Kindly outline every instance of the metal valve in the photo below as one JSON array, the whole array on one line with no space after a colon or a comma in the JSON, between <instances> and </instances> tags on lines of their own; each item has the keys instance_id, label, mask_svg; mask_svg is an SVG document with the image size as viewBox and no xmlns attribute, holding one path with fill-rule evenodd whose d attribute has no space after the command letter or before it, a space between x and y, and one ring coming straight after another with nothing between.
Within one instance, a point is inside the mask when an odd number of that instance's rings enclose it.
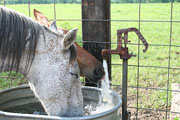
<instances>
[{"instance_id":1,"label":"metal valve","mask_svg":"<svg viewBox=\"0 0 180 120\"><path fill-rule=\"evenodd\" d=\"M123 59L128 59L132 57L133 56L137 56L132 54L134 53L129 54L127 44L129 43L127 42L131 42L128 39L128 32L135 32L144 45L145 46L145 50L144 48L143 52L146 52L148 48L148 44L143 36L138 29L134 28L129 28L125 29L121 29L117 31L117 48L115 50L105 49L102 50L102 56L105 57L110 54L116 54L120 55L120 58ZM124 41L124 46L123 48L122 41L123 39ZM124 37L121 35L124 34Z\"/></svg>"}]
</instances>

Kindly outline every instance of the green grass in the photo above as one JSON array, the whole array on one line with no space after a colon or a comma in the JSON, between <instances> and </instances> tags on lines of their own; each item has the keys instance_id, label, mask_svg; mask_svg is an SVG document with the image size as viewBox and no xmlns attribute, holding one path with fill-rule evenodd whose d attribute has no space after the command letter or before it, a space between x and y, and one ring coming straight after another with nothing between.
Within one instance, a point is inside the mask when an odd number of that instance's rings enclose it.
<instances>
[{"instance_id":1,"label":"green grass","mask_svg":"<svg viewBox=\"0 0 180 120\"><path fill-rule=\"evenodd\" d=\"M175 120L179 120L179 118L177 117L175 118L173 119Z\"/></svg>"},{"instance_id":2,"label":"green grass","mask_svg":"<svg viewBox=\"0 0 180 120\"><path fill-rule=\"evenodd\" d=\"M25 80L23 75L19 73L13 72L12 71L10 75L9 76L9 72L4 72L0 73L0 90L6 88L8 88L14 86L20 85L26 83L28 82Z\"/></svg>"},{"instance_id":3,"label":"green grass","mask_svg":"<svg viewBox=\"0 0 180 120\"><path fill-rule=\"evenodd\" d=\"M173 82L180 83L180 70L176 69L172 69L168 70L169 65L174 68L180 68L180 48L172 46L171 48L170 65L169 62L169 46L149 46L148 52L144 53L142 52L144 47L140 45L139 58L139 66L159 66L156 68L152 67L141 67L138 69L138 56L131 58L128 62L129 65L128 70L128 86L137 86L137 79L139 79L139 87L147 87L167 89L167 84L169 80L169 89L171 89L171 85ZM141 22L140 26L141 32L149 44L153 44L170 45L170 22ZM166 21L171 21L171 3L142 3L141 7L140 20ZM141 103L139 105L140 107L155 108L164 109L166 104L167 91L147 90L141 90L140 88L139 93ZM111 20L139 20L139 4L111 4ZM56 4L56 18L61 19L81 19L81 4ZM111 21L111 38L112 42L116 43L117 36L116 35L116 31L119 29L133 27L139 28L139 22L117 21ZM35 8L43 13L50 19L54 20L54 11L53 4L49 4L47 5L31 5L31 12L30 16L34 17L33 16L33 9ZM68 29L75 28L79 28L78 38L77 42L82 40L82 32L81 21L61 21L56 23L60 26ZM180 45L180 23L176 22L172 22L172 32L171 45ZM116 85L121 85L122 75L122 66L116 66L112 65L112 83ZM28 5L7 5L7 7L14 9L29 16L28 9ZM180 4L176 2L173 6L173 21L180 21L180 13L179 15L180 8ZM128 45L129 51L135 53L133 54L138 55L138 45ZM131 43L138 43L138 39L135 33L129 33L129 40L131 40ZM119 56L113 55L112 58L112 64L122 64L122 60L119 59ZM129 90L128 95L136 95L136 89ZM169 104L171 100L171 94L169 91L168 100ZM116 45L112 45L112 49L116 49ZM168 72L169 70L169 79L168 76ZM138 76L138 72L139 70L139 78ZM151 104L155 102L157 104ZM165 67L163 68L158 68L159 67ZM136 103L133 104L136 106Z\"/></svg>"}]
</instances>

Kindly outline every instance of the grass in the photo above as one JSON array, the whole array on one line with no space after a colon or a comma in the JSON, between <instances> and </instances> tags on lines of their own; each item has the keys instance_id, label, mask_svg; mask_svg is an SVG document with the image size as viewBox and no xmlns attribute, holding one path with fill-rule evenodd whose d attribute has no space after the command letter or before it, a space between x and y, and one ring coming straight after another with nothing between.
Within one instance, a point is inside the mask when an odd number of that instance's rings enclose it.
<instances>
[{"instance_id":1,"label":"grass","mask_svg":"<svg viewBox=\"0 0 180 120\"><path fill-rule=\"evenodd\" d=\"M9 72L3 72L1 73L0 74L0 90L6 88L8 88L14 86L20 85L26 83L26 80L25 80L23 75L19 73L13 72L12 71L10 75L9 76Z\"/></svg>"},{"instance_id":2,"label":"grass","mask_svg":"<svg viewBox=\"0 0 180 120\"><path fill-rule=\"evenodd\" d=\"M180 83L180 69L168 69L168 67L175 68L180 68L180 48L175 46L180 45L180 39L179 35L180 29L180 22L172 22L172 36L170 36L171 23L169 22L171 19L171 3L142 3L141 6L140 20L159 21L166 21L164 22L141 22L140 27L141 32L150 45L147 53L143 53L142 51L144 47L140 46L139 52L138 50L138 46L133 44L128 44L129 51L134 53L136 55L140 55L129 59L128 64L130 65L128 68L128 86L137 86L137 80L139 80L138 85L140 87L145 87L167 89L172 89L171 86L172 82ZM123 28L134 27L139 28L139 23L130 20L139 20L139 4L111 4L111 20L122 20L120 21L111 21L111 39L113 43L116 43L116 30ZM140 88L139 93L141 103L139 103L139 107L152 108L164 109L166 105L167 101L167 91L149 90L141 90ZM56 4L56 18L61 19L81 19L81 5L77 4ZM32 12L34 8L42 12L50 19L54 19L54 14L53 4L43 5L38 5L34 4L36 5L31 5L31 11L30 16L34 17ZM78 41L82 41L82 32L81 21L61 21L57 22L58 26L70 29L73 28L79 28L78 37ZM112 65L112 83L115 85L121 85L122 71L122 66ZM14 9L29 16L28 9L28 5L7 5L7 7ZM179 13L180 9L180 3L173 3L173 21L180 21L180 17ZM138 39L135 33L129 33L129 40L133 43L138 44ZM113 55L112 58L112 64L122 64L122 60L119 59L119 56ZM168 100L168 107L170 104L172 95L169 91ZM136 89L132 89L134 90L129 90L128 94L132 94L136 95ZM116 49L116 45L112 43L112 49ZM156 46L157 45L165 45L167 46ZM140 68L137 67L138 61ZM136 107L136 103L134 103L134 107ZM174 46L169 47L170 44ZM157 67L150 67L155 65ZM171 43L169 42L171 38ZM139 56L139 61L137 60ZM144 67L148 65L149 67ZM130 21L123 21L128 20ZM171 50L171 52L168 51Z\"/></svg>"}]
</instances>

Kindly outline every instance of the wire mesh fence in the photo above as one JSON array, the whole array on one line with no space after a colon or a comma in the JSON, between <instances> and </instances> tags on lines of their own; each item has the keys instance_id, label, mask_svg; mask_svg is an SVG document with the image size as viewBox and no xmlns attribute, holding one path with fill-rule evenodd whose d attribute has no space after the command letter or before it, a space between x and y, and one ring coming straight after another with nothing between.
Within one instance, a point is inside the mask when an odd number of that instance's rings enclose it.
<instances>
[{"instance_id":1,"label":"wire mesh fence","mask_svg":"<svg viewBox=\"0 0 180 120\"><path fill-rule=\"evenodd\" d=\"M28 0L28 4L7 4L9 0L5 0L0 4L5 6L16 10L24 14L33 18L33 14L32 12L34 8L37 9L43 13L48 16L51 21L56 20L58 25L67 29L75 27L80 29L77 38L79 44L81 45L85 42L92 42L91 40L87 41L82 41L82 21L107 22L107 21L111 22L111 42L105 42L93 41L94 43L99 44L110 44L112 49L115 49L117 45L117 41L116 30L124 28L135 27L139 29L149 44L149 49L146 54L142 52L143 45L137 37L133 33L128 35L131 41L128 45L129 50L136 54L137 56L129 60L128 71L128 109L131 113L131 118L134 119L148 120L153 119L161 120L163 119L167 120L172 119L172 120L176 119L176 116L180 115L179 111L173 111L170 109L172 104L172 98L174 93L180 93L180 90L172 88L172 83L180 83L180 51L180 39L179 35L180 27L180 17L179 12L180 8L180 4L171 0L167 1L170 3L145 3L140 0L136 3L132 4L129 3L125 4L111 4L111 20L97 19L81 19L81 4L58 4L56 0L54 0L52 4L31 4L31 0ZM117 55L112 55L111 67L112 69L111 73L112 77L112 88L121 94L122 84L122 60ZM19 83L14 83L14 79L17 76L12 76L13 79L9 79L4 82L9 84L7 85L1 84L3 89L7 86L9 87L17 84L24 83L24 81ZM5 79L7 75L0 77L1 81L3 81L5 76ZM173 118L169 115L173 113L175 114Z\"/></svg>"}]
</instances>

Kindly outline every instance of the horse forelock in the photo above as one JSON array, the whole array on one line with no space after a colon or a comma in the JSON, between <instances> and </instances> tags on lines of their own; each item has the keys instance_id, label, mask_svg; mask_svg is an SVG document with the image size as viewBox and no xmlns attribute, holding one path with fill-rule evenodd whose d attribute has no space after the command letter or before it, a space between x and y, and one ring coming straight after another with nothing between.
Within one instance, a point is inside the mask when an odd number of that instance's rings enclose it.
<instances>
[{"instance_id":1,"label":"horse forelock","mask_svg":"<svg viewBox=\"0 0 180 120\"><path fill-rule=\"evenodd\" d=\"M3 66L5 66L5 61L8 61L8 65L12 67L9 68L11 72L11 70L14 69L17 71L18 71L19 65L23 54L26 50L26 62L25 69L24 73L27 73L31 65L35 55L36 47L39 38L40 32L40 28L42 28L42 26L30 19L16 12L3 7L0 7L0 53L1 61L0 66L0 73L3 69Z\"/></svg>"}]
</instances>

